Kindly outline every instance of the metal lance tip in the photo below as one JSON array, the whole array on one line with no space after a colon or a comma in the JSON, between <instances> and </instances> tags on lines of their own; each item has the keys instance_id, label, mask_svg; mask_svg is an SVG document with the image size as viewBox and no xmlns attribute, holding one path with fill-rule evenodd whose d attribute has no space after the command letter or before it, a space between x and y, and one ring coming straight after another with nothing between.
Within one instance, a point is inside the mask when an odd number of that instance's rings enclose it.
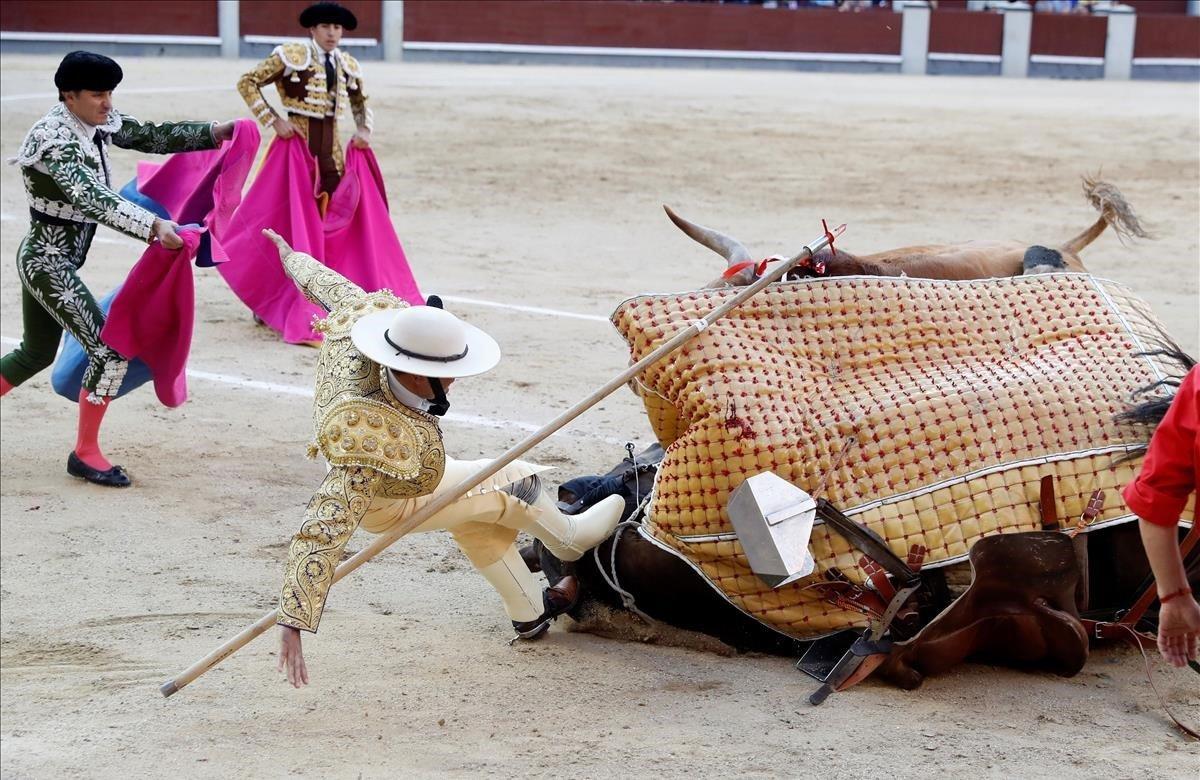
<instances>
[{"instance_id":1,"label":"metal lance tip","mask_svg":"<svg viewBox=\"0 0 1200 780\"><path fill-rule=\"evenodd\" d=\"M170 680L162 685L160 688L160 692L163 697L167 698L171 696L179 690L174 680Z\"/></svg>"}]
</instances>

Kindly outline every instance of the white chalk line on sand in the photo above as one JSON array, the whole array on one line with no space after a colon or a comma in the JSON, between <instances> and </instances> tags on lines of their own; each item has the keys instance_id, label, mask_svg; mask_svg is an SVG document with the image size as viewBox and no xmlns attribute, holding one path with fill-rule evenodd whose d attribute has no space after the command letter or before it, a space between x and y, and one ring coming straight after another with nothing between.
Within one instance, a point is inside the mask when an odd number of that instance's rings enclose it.
<instances>
[{"instance_id":1,"label":"white chalk line on sand","mask_svg":"<svg viewBox=\"0 0 1200 780\"><path fill-rule=\"evenodd\" d=\"M440 295L444 301L476 306L504 309L532 314L606 323L610 321L608 317L597 315L578 313L546 308L503 303L464 297L448 295Z\"/></svg>"},{"instance_id":2,"label":"white chalk line on sand","mask_svg":"<svg viewBox=\"0 0 1200 780\"><path fill-rule=\"evenodd\" d=\"M315 395L311 387L269 382L225 374L193 369L189 369L185 372L188 378L278 395L288 395L311 399ZM542 425L521 421L495 419L482 416L457 413L447 413L443 419L452 423L502 430L510 430L515 429L530 433L541 430ZM581 435L611 444L623 445L627 440L582 430L566 432L573 435ZM20 344L19 340L7 337L0 337L0 342L14 346Z\"/></svg>"},{"instance_id":3,"label":"white chalk line on sand","mask_svg":"<svg viewBox=\"0 0 1200 780\"><path fill-rule=\"evenodd\" d=\"M601 315L587 314L541 307L519 305L451 295L441 295L444 301L472 306L503 309L537 315L548 316L586 321L608 323L610 318ZM97 234L93 239L93 243L109 244L144 249L145 245L132 239L121 237L111 237ZM18 221L18 217L12 213L0 212L0 222Z\"/></svg>"}]
</instances>

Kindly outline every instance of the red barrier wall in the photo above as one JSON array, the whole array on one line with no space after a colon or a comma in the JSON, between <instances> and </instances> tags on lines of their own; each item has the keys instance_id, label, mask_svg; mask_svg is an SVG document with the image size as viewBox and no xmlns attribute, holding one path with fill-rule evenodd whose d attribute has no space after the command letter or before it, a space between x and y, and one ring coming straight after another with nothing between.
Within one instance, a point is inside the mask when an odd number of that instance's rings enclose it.
<instances>
[{"instance_id":1,"label":"red barrier wall","mask_svg":"<svg viewBox=\"0 0 1200 780\"><path fill-rule=\"evenodd\" d=\"M307 31L297 23L299 14L316 0L241 0L239 10L241 35L292 36L305 36ZM377 0L340 0L342 4L354 14L358 23L356 29L345 33L346 37L382 39L382 4Z\"/></svg>"},{"instance_id":2,"label":"red barrier wall","mask_svg":"<svg viewBox=\"0 0 1200 780\"><path fill-rule=\"evenodd\" d=\"M1123 4L1133 6L1139 15L1144 13L1149 14L1187 14L1187 0L1122 0Z\"/></svg>"},{"instance_id":3,"label":"red barrier wall","mask_svg":"<svg viewBox=\"0 0 1200 780\"><path fill-rule=\"evenodd\" d=\"M33 0L4 0L0 5L0 30L9 31L118 34L218 36L217 0L160 0L150 3L139 0L107 0L101 3L90 0L59 0L52 2Z\"/></svg>"},{"instance_id":4,"label":"red barrier wall","mask_svg":"<svg viewBox=\"0 0 1200 780\"><path fill-rule=\"evenodd\" d=\"M701 3L578 2L552 0L407 0L404 5L405 40L425 42L466 42L551 45L843 53L900 54L901 17L889 9L847 13L815 8L795 9Z\"/></svg>"},{"instance_id":5,"label":"red barrier wall","mask_svg":"<svg viewBox=\"0 0 1200 780\"><path fill-rule=\"evenodd\" d=\"M1135 34L1134 57L1190 58L1200 59L1200 17L1151 14L1137 16Z\"/></svg>"},{"instance_id":6,"label":"red barrier wall","mask_svg":"<svg viewBox=\"0 0 1200 780\"><path fill-rule=\"evenodd\" d=\"M932 12L930 20L929 52L990 55L1000 55L1002 51L1003 35L1003 14L957 10L942 10L939 5L939 10Z\"/></svg>"},{"instance_id":7,"label":"red barrier wall","mask_svg":"<svg viewBox=\"0 0 1200 780\"><path fill-rule=\"evenodd\" d=\"M1033 17L1030 51L1031 55L1051 55L1085 57L1104 57L1107 31L1107 19L1103 16L1095 16L1035 13Z\"/></svg>"}]
</instances>

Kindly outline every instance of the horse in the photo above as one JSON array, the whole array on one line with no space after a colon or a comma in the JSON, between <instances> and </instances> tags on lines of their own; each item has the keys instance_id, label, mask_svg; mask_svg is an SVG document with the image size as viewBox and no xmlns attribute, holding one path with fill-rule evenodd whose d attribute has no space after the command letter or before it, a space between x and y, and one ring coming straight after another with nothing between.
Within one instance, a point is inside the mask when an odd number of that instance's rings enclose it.
<instances>
[{"instance_id":1,"label":"horse","mask_svg":"<svg viewBox=\"0 0 1200 780\"><path fill-rule=\"evenodd\" d=\"M949 244L930 244L904 247L865 255L855 255L842 249L823 249L788 274L788 279L822 276L899 276L951 280L981 279L1060 271L1087 271L1079 254L1109 227L1123 240L1130 237L1147 238L1151 237L1122 193L1110 183L1091 177L1083 177L1084 196L1101 215L1094 223L1054 248L1014 241L980 240ZM721 232L692 223L664 205L667 215L686 235L725 258L728 267L721 276L705 285L712 289L746 286L763 274L767 263L783 259L779 254L758 262L740 241Z\"/></svg>"},{"instance_id":2,"label":"horse","mask_svg":"<svg viewBox=\"0 0 1200 780\"><path fill-rule=\"evenodd\" d=\"M969 658L1044 668L1069 676L1083 667L1091 635L1122 635L1111 626L1143 633L1153 628L1155 611L1146 608L1130 616L1129 608L1153 583L1134 523L1110 525L1076 537L1063 532L1074 519L1055 517L1054 480L1042 479L1042 530L984 536L971 545L968 560L973 576L964 591L962 566L920 567L923 552L911 549L909 558L886 566L889 552L865 554L858 564L867 572L885 568L901 577L872 577L872 586L856 586L831 566L819 585L838 606L874 616L873 626L886 625L872 637L850 628L812 638L785 631L751 614L713 584L700 567L646 532L646 512L665 453L657 444L638 456L631 451L608 475L572 479L560 488L559 499L565 511L577 510L616 492L626 497L626 514L616 532L575 565L565 565L536 545L524 552L531 569L542 570L553 585L565 577L576 577L582 597L568 614L602 630L605 611L634 612L642 618L711 637L739 652L751 651L803 657L801 667L832 687L844 687L873 672L903 688L917 688L925 678ZM1178 383L1168 377L1138 391L1144 400L1122 412L1120 422L1151 431L1171 400L1160 391ZM1186 372L1196 361L1170 344L1148 353ZM874 659L837 680L833 672L850 656ZM1200 587L1200 555L1192 555L1187 562L1189 579ZM735 409L727 410L726 425L744 425ZM891 604L903 585L910 585L899 603ZM660 331L662 320L650 319Z\"/></svg>"}]
</instances>

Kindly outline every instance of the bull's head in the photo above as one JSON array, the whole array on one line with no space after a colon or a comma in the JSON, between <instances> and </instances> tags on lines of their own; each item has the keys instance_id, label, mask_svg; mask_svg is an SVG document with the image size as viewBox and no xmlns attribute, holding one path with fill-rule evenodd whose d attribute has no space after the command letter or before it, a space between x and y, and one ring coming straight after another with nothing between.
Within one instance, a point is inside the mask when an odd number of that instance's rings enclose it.
<instances>
[{"instance_id":1,"label":"bull's head","mask_svg":"<svg viewBox=\"0 0 1200 780\"><path fill-rule=\"evenodd\" d=\"M679 216L669 206L663 205L667 215L686 235L725 258L728 267L721 276L705 285L704 289L717 289L750 285L764 274L767 263L787 259L781 255L775 255L756 262L741 242L718 231L695 224ZM802 267L798 266L783 278L789 280L815 274L806 272L816 268L815 276L824 272L824 264L815 262Z\"/></svg>"},{"instance_id":2,"label":"bull's head","mask_svg":"<svg viewBox=\"0 0 1200 780\"><path fill-rule=\"evenodd\" d=\"M740 241L715 230L695 224L679 216L668 206L664 204L664 209L673 223L692 239L722 256L727 262L726 273L705 285L705 289L716 289L749 285L757 278L756 264L749 252Z\"/></svg>"}]
</instances>

